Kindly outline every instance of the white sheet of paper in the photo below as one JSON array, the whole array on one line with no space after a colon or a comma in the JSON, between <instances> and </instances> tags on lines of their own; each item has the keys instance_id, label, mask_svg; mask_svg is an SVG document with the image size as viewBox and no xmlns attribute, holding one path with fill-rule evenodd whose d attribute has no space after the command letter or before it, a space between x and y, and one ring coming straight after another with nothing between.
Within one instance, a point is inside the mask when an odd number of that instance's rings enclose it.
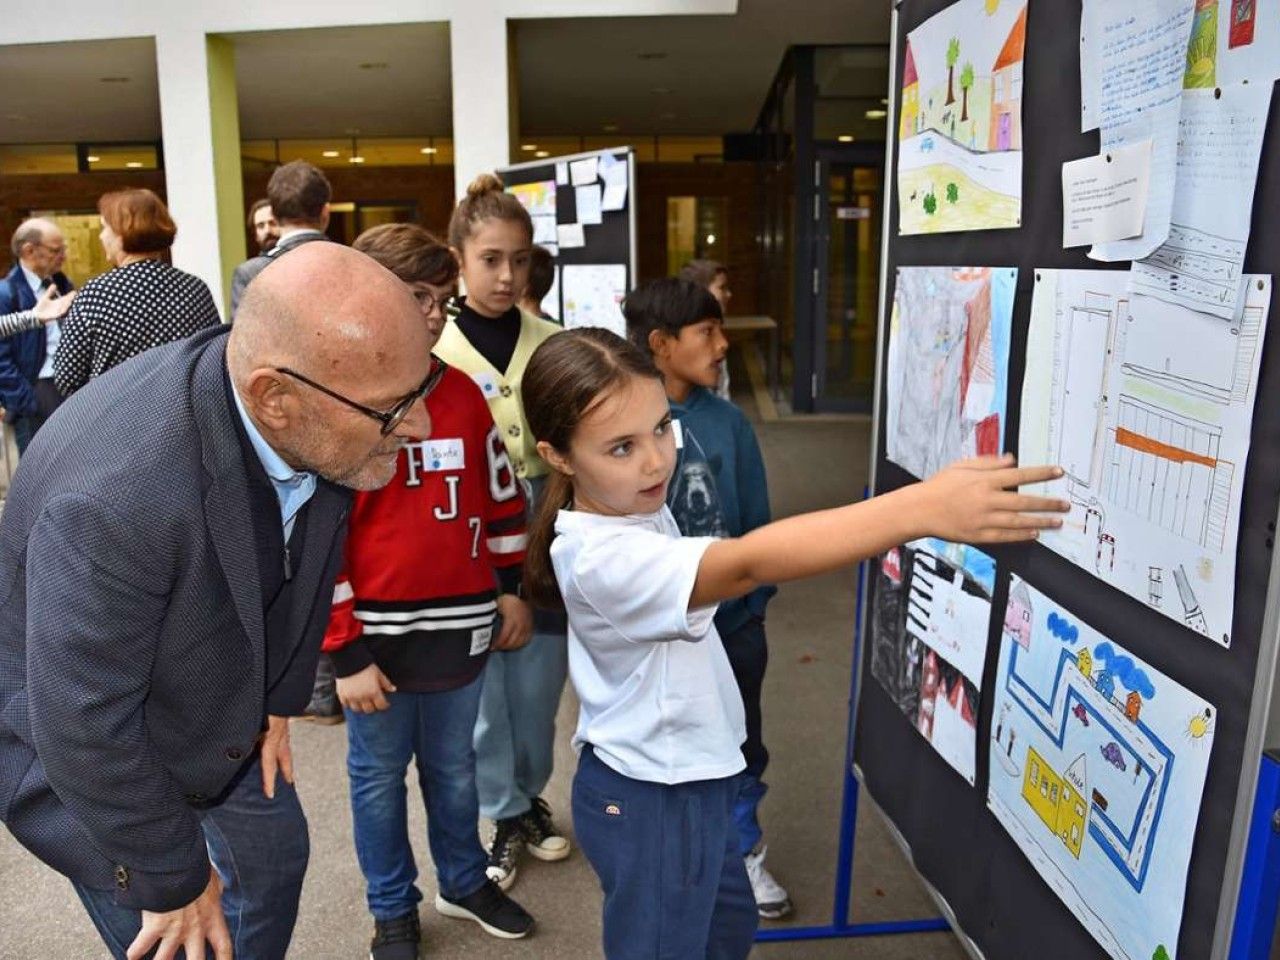
<instances>
[{"instance_id":1,"label":"white sheet of paper","mask_svg":"<svg viewBox=\"0 0 1280 960\"><path fill-rule=\"evenodd\" d=\"M610 212L624 210L626 202L627 186L625 183L617 185L609 185L605 187L603 194L601 208L605 212Z\"/></svg>"},{"instance_id":2,"label":"white sheet of paper","mask_svg":"<svg viewBox=\"0 0 1280 960\"><path fill-rule=\"evenodd\" d=\"M598 178L598 157L592 156L569 163L572 186L584 186L596 182Z\"/></svg>"},{"instance_id":3,"label":"white sheet of paper","mask_svg":"<svg viewBox=\"0 0 1280 960\"><path fill-rule=\"evenodd\" d=\"M556 181L557 185L569 185L569 171L567 162L558 162L555 164L556 176Z\"/></svg>"},{"instance_id":4,"label":"white sheet of paper","mask_svg":"<svg viewBox=\"0 0 1280 960\"><path fill-rule=\"evenodd\" d=\"M1280 76L1280 0L1218 0L1216 83L1221 86L1244 81L1269 85ZM1239 21L1233 24L1233 13L1237 14Z\"/></svg>"},{"instance_id":5,"label":"white sheet of paper","mask_svg":"<svg viewBox=\"0 0 1280 960\"><path fill-rule=\"evenodd\" d=\"M578 222L584 225L598 225L602 223L602 195L601 186L597 183L593 183L586 186L575 187L576 210Z\"/></svg>"},{"instance_id":6,"label":"white sheet of paper","mask_svg":"<svg viewBox=\"0 0 1280 960\"><path fill-rule=\"evenodd\" d=\"M625 186L628 181L628 162L625 158L619 159L610 154L605 154L601 156L599 173L602 180L606 186Z\"/></svg>"},{"instance_id":7,"label":"white sheet of paper","mask_svg":"<svg viewBox=\"0 0 1280 960\"><path fill-rule=\"evenodd\" d=\"M1249 275L1241 321L1228 324L1205 313L1130 292L1127 271L1037 269L1028 332L1018 448L1022 462L1062 464L1064 478L1028 491L1066 499L1073 505L1061 528L1042 532L1039 543L1171 620L1225 647L1231 646L1241 499L1250 446L1259 369L1271 296L1271 278Z\"/></svg>"},{"instance_id":8,"label":"white sheet of paper","mask_svg":"<svg viewBox=\"0 0 1280 960\"><path fill-rule=\"evenodd\" d=\"M1153 143L1147 210L1142 234L1135 238L1094 245L1089 256L1100 261L1132 260L1147 256L1168 238L1176 175L1177 137L1188 44L1196 0L1136 0L1121 5L1113 0L1084 0L1082 23L1082 74L1096 78L1096 106L1088 109L1101 128L1101 147L1103 153L1148 139Z\"/></svg>"},{"instance_id":9,"label":"white sheet of paper","mask_svg":"<svg viewBox=\"0 0 1280 960\"><path fill-rule=\"evenodd\" d=\"M584 228L580 222L572 224L558 224L557 229L557 243L559 248L568 249L580 248L585 246Z\"/></svg>"},{"instance_id":10,"label":"white sheet of paper","mask_svg":"<svg viewBox=\"0 0 1280 960\"><path fill-rule=\"evenodd\" d=\"M1122 636L1105 637L1070 609L1015 576L1011 583L997 668L991 680L993 716L990 724L988 806L1042 878L1103 948L1092 955L1135 960L1171 956L1179 941L1189 866L1214 742L1216 707L1129 652Z\"/></svg>"},{"instance_id":11,"label":"white sheet of paper","mask_svg":"<svg viewBox=\"0 0 1280 960\"><path fill-rule=\"evenodd\" d=\"M1063 247L1068 248L1134 237L1142 233L1150 171L1151 143L1147 140L1093 157L1065 163L1062 169L1063 191Z\"/></svg>"},{"instance_id":12,"label":"white sheet of paper","mask_svg":"<svg viewBox=\"0 0 1280 960\"><path fill-rule=\"evenodd\" d=\"M561 283L563 306L562 320L566 328L583 327L604 327L621 336L626 336L626 322L621 310L621 303L626 294L627 267L623 264L567 265L562 266Z\"/></svg>"},{"instance_id":13,"label":"white sheet of paper","mask_svg":"<svg viewBox=\"0 0 1280 960\"><path fill-rule=\"evenodd\" d=\"M1272 95L1271 81L1185 91L1180 122L1176 186L1169 239L1149 257L1133 264L1131 278L1134 291L1211 314L1226 320L1238 319L1243 302L1244 259L1250 231L1258 169Z\"/></svg>"},{"instance_id":14,"label":"white sheet of paper","mask_svg":"<svg viewBox=\"0 0 1280 960\"><path fill-rule=\"evenodd\" d=\"M543 245L557 242L556 219L554 215L538 215L532 217L534 232L533 243Z\"/></svg>"}]
</instances>

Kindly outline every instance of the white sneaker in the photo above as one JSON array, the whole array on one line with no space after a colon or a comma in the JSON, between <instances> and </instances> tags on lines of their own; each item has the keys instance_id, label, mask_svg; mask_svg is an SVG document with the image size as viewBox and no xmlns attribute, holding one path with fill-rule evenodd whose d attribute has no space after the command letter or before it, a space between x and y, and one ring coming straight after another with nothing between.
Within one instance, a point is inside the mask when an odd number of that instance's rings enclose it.
<instances>
[{"instance_id":1,"label":"white sneaker","mask_svg":"<svg viewBox=\"0 0 1280 960\"><path fill-rule=\"evenodd\" d=\"M744 859L760 918L772 920L782 918L792 912L793 907L786 891L769 872L764 862L768 847L760 842Z\"/></svg>"}]
</instances>

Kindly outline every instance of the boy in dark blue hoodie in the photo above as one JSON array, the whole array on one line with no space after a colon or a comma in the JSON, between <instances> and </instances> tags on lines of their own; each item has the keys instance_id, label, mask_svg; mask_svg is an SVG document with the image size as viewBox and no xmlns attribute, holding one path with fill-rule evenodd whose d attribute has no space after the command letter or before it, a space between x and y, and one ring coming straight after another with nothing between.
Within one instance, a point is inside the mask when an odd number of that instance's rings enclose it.
<instances>
[{"instance_id":1,"label":"boy in dark blue hoodie","mask_svg":"<svg viewBox=\"0 0 1280 960\"><path fill-rule=\"evenodd\" d=\"M713 394L728 347L720 304L705 288L686 280L670 278L646 282L628 296L623 306L630 340L651 355L662 374L672 413L677 447L677 465L669 486L667 502L683 535L738 537L771 521L766 476L756 436L746 417L731 403ZM715 619L743 699L748 733L742 748L747 765L735 813L741 845L761 918L778 919L793 909L786 892L768 872L757 808L767 789L761 778L769 758L761 734L761 689L768 658L763 616L768 601L777 589L770 586L721 604Z\"/></svg>"}]
</instances>

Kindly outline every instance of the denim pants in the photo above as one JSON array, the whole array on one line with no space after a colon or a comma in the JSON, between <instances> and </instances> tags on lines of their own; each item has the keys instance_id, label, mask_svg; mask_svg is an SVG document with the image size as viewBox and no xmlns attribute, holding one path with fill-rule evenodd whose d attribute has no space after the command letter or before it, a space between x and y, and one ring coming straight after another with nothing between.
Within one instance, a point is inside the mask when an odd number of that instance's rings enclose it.
<instances>
[{"instance_id":1,"label":"denim pants","mask_svg":"<svg viewBox=\"0 0 1280 960\"><path fill-rule=\"evenodd\" d=\"M484 688L474 738L477 761L477 784L482 815L495 821L526 813L547 785L553 768L555 720L568 669L566 625L563 615L537 611L533 638L520 650L491 652L484 674ZM529 512L533 511L543 489L543 478L536 478L527 485Z\"/></svg>"},{"instance_id":2,"label":"denim pants","mask_svg":"<svg viewBox=\"0 0 1280 960\"><path fill-rule=\"evenodd\" d=\"M410 759L414 759L427 815L427 836L441 895L456 900L475 892L485 883L486 855L479 838L474 752L472 742L483 676L456 690L427 693L396 692L387 695L391 708L367 715L347 710L348 765L356 854L366 881L368 908L376 920L389 920L414 912L422 897L415 883L418 874L408 833L405 777Z\"/></svg>"},{"instance_id":3,"label":"denim pants","mask_svg":"<svg viewBox=\"0 0 1280 960\"><path fill-rule=\"evenodd\" d=\"M668 785L631 779L611 769L584 746L571 790L575 836L604 888L603 943L606 960L741 960L749 955L758 921L757 910L731 812L739 790L738 777Z\"/></svg>"},{"instance_id":4,"label":"denim pants","mask_svg":"<svg viewBox=\"0 0 1280 960\"><path fill-rule=\"evenodd\" d=\"M223 884L222 903L236 960L284 960L296 920L299 899L309 856L308 827L294 787L277 775L275 799L268 799L263 792L260 756L257 752L218 801L198 808L210 858ZM129 945L141 928L141 912L116 905L113 890L96 890L75 883L76 890L114 959L124 960Z\"/></svg>"},{"instance_id":5,"label":"denim pants","mask_svg":"<svg viewBox=\"0 0 1280 960\"><path fill-rule=\"evenodd\" d=\"M763 834L759 821L758 808L768 789L761 778L768 763L769 755L762 738L761 692L768 659L764 622L753 616L737 629L722 635L722 641L743 700L747 738L742 747L747 766L741 777L741 788L734 806L734 819L738 827L741 852L744 857L761 841Z\"/></svg>"}]
</instances>

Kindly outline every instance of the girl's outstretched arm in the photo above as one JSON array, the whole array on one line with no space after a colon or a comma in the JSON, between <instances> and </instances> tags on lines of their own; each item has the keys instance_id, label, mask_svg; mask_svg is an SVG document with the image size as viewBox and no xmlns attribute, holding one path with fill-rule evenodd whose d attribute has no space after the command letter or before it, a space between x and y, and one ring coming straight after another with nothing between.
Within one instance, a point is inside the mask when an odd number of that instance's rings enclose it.
<instances>
[{"instance_id":1,"label":"girl's outstretched arm","mask_svg":"<svg viewBox=\"0 0 1280 960\"><path fill-rule=\"evenodd\" d=\"M1061 519L1051 514L1068 512L1070 504L1060 499L1021 495L1013 488L1057 479L1063 474L1059 467L1017 468L1011 455L964 460L944 469L926 481L847 506L795 516L757 529L740 538L717 541L704 552L689 605L692 609L743 595L761 585L800 579L851 565L901 544L927 536L968 543L1008 543L1035 539L1039 530L1061 526Z\"/></svg>"}]
</instances>

